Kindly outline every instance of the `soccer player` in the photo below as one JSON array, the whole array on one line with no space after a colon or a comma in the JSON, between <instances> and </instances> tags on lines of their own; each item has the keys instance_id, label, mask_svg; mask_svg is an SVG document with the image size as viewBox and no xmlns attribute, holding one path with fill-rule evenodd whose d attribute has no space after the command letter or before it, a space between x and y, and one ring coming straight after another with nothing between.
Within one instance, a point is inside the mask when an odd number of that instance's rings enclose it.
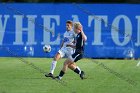
<instances>
[{"instance_id":1,"label":"soccer player","mask_svg":"<svg viewBox=\"0 0 140 93\"><path fill-rule=\"evenodd\" d=\"M71 66L71 68L75 73L79 74L81 79L84 79L84 71L81 71L79 67L77 67L75 63L83 57L84 49L85 42L87 39L86 35L84 34L82 26L80 22L75 22L74 25L74 32L77 34L76 39L76 46L69 44L67 44L67 47L71 47L76 49L74 54L73 54L65 61L62 69L59 74L59 76L55 77L59 80L61 80L63 76L66 72L68 67Z\"/></svg>"},{"instance_id":2,"label":"soccer player","mask_svg":"<svg viewBox=\"0 0 140 93\"><path fill-rule=\"evenodd\" d=\"M76 35L75 34L73 30L73 22L69 20L67 21L66 22L66 32L64 34L64 38L61 45L60 49L56 54L51 64L50 74L49 72L49 74L45 74L46 77L52 77L53 78L54 71L56 67L57 62L58 60L66 55L68 57L72 56L70 55L74 53L74 49L70 47L66 47L67 44L73 45L73 41L74 41ZM70 65L69 67L71 67Z\"/></svg>"}]
</instances>

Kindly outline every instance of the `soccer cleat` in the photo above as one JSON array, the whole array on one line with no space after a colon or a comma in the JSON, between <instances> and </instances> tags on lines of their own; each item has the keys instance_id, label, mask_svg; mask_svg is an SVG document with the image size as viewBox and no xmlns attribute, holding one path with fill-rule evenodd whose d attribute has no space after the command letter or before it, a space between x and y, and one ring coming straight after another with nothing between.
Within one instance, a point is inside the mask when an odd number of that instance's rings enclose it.
<instances>
[{"instance_id":1,"label":"soccer cleat","mask_svg":"<svg viewBox=\"0 0 140 93\"><path fill-rule=\"evenodd\" d=\"M57 76L53 79L61 80L59 76Z\"/></svg>"},{"instance_id":2,"label":"soccer cleat","mask_svg":"<svg viewBox=\"0 0 140 93\"><path fill-rule=\"evenodd\" d=\"M81 71L80 78L83 79L84 79L85 75L84 71Z\"/></svg>"},{"instance_id":3,"label":"soccer cleat","mask_svg":"<svg viewBox=\"0 0 140 93\"><path fill-rule=\"evenodd\" d=\"M54 77L52 73L51 73L47 74L44 75L47 77L55 78Z\"/></svg>"}]
</instances>

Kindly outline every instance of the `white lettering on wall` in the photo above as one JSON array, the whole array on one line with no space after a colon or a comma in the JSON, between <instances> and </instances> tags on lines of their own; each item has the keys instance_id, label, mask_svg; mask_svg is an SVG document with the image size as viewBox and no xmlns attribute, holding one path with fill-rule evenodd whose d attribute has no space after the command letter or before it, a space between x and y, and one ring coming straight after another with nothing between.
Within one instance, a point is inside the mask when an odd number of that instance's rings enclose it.
<instances>
[{"instance_id":1,"label":"white lettering on wall","mask_svg":"<svg viewBox=\"0 0 140 93\"><path fill-rule=\"evenodd\" d=\"M138 32L137 33L137 42L135 44L136 46L140 46L140 16L136 16L137 21L138 19L137 28Z\"/></svg>"},{"instance_id":2,"label":"white lettering on wall","mask_svg":"<svg viewBox=\"0 0 140 93\"><path fill-rule=\"evenodd\" d=\"M2 15L0 15L0 45L2 45L4 37L4 35L6 28L7 21L10 16L8 15L4 15L4 24L2 21Z\"/></svg>"},{"instance_id":3,"label":"white lettering on wall","mask_svg":"<svg viewBox=\"0 0 140 93\"><path fill-rule=\"evenodd\" d=\"M96 15L96 17L95 19L95 16L88 16L88 21L89 19L88 23L88 27L90 27L93 20L94 18L94 29L93 27L94 31L94 38L93 36L94 40L92 43L92 45L103 45L103 41L102 43L101 38L102 37L101 34L102 28L101 30L102 26L101 28L102 24L101 23L103 22L101 21L107 22L107 18L108 20L107 16L104 16ZM100 19L102 19L102 21L101 20L97 20L96 18ZM105 27L107 27L107 24L105 24Z\"/></svg>"},{"instance_id":4,"label":"white lettering on wall","mask_svg":"<svg viewBox=\"0 0 140 93\"><path fill-rule=\"evenodd\" d=\"M124 40L121 42L120 43L119 36L119 32L117 31L115 30L117 29L111 28L111 32L112 38L115 44L119 46L124 46L129 43L131 35L132 35L132 25L130 20L127 16L123 15L120 15L116 17L113 21L112 26L113 26L119 29L120 20L123 19L124 21L124 31L122 32L126 33L124 35ZM128 35L130 36L127 36Z\"/></svg>"},{"instance_id":5,"label":"white lettering on wall","mask_svg":"<svg viewBox=\"0 0 140 93\"><path fill-rule=\"evenodd\" d=\"M79 20L78 15L72 15L73 21L74 22L79 22Z\"/></svg>"},{"instance_id":6,"label":"white lettering on wall","mask_svg":"<svg viewBox=\"0 0 140 93\"><path fill-rule=\"evenodd\" d=\"M41 17L43 18L44 24L43 24L46 28L47 26L47 29L54 31L55 34L55 28L60 25L60 16L58 15L42 15ZM55 45L59 45L60 43L60 39L57 39L54 41L49 40L51 39L51 35L50 32L45 30L45 29L44 27L43 40L42 44L48 44ZM55 22L51 22L52 19L56 21L56 24Z\"/></svg>"},{"instance_id":7,"label":"white lettering on wall","mask_svg":"<svg viewBox=\"0 0 140 93\"><path fill-rule=\"evenodd\" d=\"M28 27L27 28L23 28L23 18L25 18L21 15L14 15L15 21L16 30L15 28L16 32L15 33L15 42L12 44L17 45L23 45L24 44L22 38L23 34L21 33L24 31L28 31L28 40L27 44L29 45L34 44L36 44L35 39L35 33L34 35L35 29L35 23L32 23L34 22L30 20L33 19L31 20L36 20L34 19L38 16L34 15L27 15L28 23Z\"/></svg>"}]
</instances>

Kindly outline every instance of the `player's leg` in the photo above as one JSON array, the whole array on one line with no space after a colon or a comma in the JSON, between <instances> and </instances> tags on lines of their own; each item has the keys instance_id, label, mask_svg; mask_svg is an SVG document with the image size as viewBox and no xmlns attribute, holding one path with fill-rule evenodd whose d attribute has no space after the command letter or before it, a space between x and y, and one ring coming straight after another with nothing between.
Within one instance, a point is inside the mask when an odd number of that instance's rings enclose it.
<instances>
[{"instance_id":1,"label":"player's leg","mask_svg":"<svg viewBox=\"0 0 140 93\"><path fill-rule=\"evenodd\" d=\"M61 80L67 70L68 66L69 65L73 63L70 59L68 59L64 62L62 70L60 71L59 76L55 77L60 80L60 78Z\"/></svg>"},{"instance_id":2,"label":"player's leg","mask_svg":"<svg viewBox=\"0 0 140 93\"><path fill-rule=\"evenodd\" d=\"M58 51L54 58L51 64L50 74L51 72L53 74L56 67L57 62L61 57L60 53Z\"/></svg>"},{"instance_id":3,"label":"player's leg","mask_svg":"<svg viewBox=\"0 0 140 93\"><path fill-rule=\"evenodd\" d=\"M51 64L50 73L45 75L47 77L52 77L53 79L53 74L56 67L57 62L61 57L59 52L58 51L54 58Z\"/></svg>"},{"instance_id":4,"label":"player's leg","mask_svg":"<svg viewBox=\"0 0 140 93\"><path fill-rule=\"evenodd\" d=\"M73 55L75 50L71 48L69 48L68 50L67 48L66 54L68 58L71 58L71 55ZM76 67L78 68L81 69L77 66L76 66L75 61L73 64L68 65L68 67L69 69L74 70L75 68Z\"/></svg>"},{"instance_id":5,"label":"player's leg","mask_svg":"<svg viewBox=\"0 0 140 93\"><path fill-rule=\"evenodd\" d=\"M54 57L53 62L52 60L51 66L50 73L45 75L47 77L53 77L54 71L56 67L57 61L65 55L64 50L62 49L58 51Z\"/></svg>"},{"instance_id":6,"label":"player's leg","mask_svg":"<svg viewBox=\"0 0 140 93\"><path fill-rule=\"evenodd\" d=\"M74 70L76 65L75 63L68 65L68 67L69 69Z\"/></svg>"},{"instance_id":7,"label":"player's leg","mask_svg":"<svg viewBox=\"0 0 140 93\"><path fill-rule=\"evenodd\" d=\"M69 66L68 64L68 68L69 68L75 72L75 73L79 74L81 79L84 79L84 75L85 75L84 71L80 71L82 70L75 64L70 64Z\"/></svg>"},{"instance_id":8,"label":"player's leg","mask_svg":"<svg viewBox=\"0 0 140 93\"><path fill-rule=\"evenodd\" d=\"M74 63L81 59L82 58L82 54L76 53L75 53L71 56L70 57L70 58ZM77 64L69 64L69 68L75 72L75 73L80 74L81 74L81 69L77 66L75 65Z\"/></svg>"},{"instance_id":9,"label":"player's leg","mask_svg":"<svg viewBox=\"0 0 140 93\"><path fill-rule=\"evenodd\" d=\"M70 68L71 70L74 70L76 65L74 62L73 63L70 63L70 64L68 62L72 60L69 60L72 54L74 54L74 49L71 48L66 48L65 54L66 53L66 55L69 59L66 60L64 63L65 66L66 66L66 69L67 69L67 66L68 66L68 68ZM69 64L69 65L68 65Z\"/></svg>"},{"instance_id":10,"label":"player's leg","mask_svg":"<svg viewBox=\"0 0 140 93\"><path fill-rule=\"evenodd\" d=\"M80 74L81 74L81 69L74 63L69 65L68 64L68 68L74 71L75 73Z\"/></svg>"},{"instance_id":11,"label":"player's leg","mask_svg":"<svg viewBox=\"0 0 140 93\"><path fill-rule=\"evenodd\" d=\"M74 53L71 58L71 59L68 58L64 63L62 70L60 72L58 77L56 78L61 79L62 79L63 76L67 70L68 66L69 67L76 73L80 75L81 79L85 78L84 77L84 72L80 70L80 68L76 66L74 62L76 62L82 58L82 55L80 54Z\"/></svg>"}]
</instances>

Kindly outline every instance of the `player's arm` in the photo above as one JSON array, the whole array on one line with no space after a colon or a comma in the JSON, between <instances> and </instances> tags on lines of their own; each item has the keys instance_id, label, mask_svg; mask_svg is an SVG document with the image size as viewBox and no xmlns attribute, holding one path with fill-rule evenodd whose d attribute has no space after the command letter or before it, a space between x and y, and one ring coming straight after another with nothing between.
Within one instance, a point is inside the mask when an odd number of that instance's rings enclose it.
<instances>
[{"instance_id":1,"label":"player's arm","mask_svg":"<svg viewBox=\"0 0 140 93\"><path fill-rule=\"evenodd\" d=\"M60 49L63 47L64 41L63 39L62 42L60 46Z\"/></svg>"},{"instance_id":2,"label":"player's arm","mask_svg":"<svg viewBox=\"0 0 140 93\"><path fill-rule=\"evenodd\" d=\"M70 47L75 49L76 48L75 43L76 45L76 37L74 33L73 37L74 39L72 43L73 43L73 45L69 44L66 45L66 47Z\"/></svg>"},{"instance_id":3,"label":"player's arm","mask_svg":"<svg viewBox=\"0 0 140 93\"><path fill-rule=\"evenodd\" d=\"M73 37L74 39L72 43L75 44L76 44L76 36Z\"/></svg>"},{"instance_id":4,"label":"player's arm","mask_svg":"<svg viewBox=\"0 0 140 93\"><path fill-rule=\"evenodd\" d=\"M70 47L75 49L77 47L75 45L67 44L66 47Z\"/></svg>"},{"instance_id":5,"label":"player's arm","mask_svg":"<svg viewBox=\"0 0 140 93\"><path fill-rule=\"evenodd\" d=\"M81 30L82 38L85 42L87 39L87 37L84 32L82 27L79 29Z\"/></svg>"},{"instance_id":6,"label":"player's arm","mask_svg":"<svg viewBox=\"0 0 140 93\"><path fill-rule=\"evenodd\" d=\"M76 42L76 40L72 40L74 41L71 43L75 44Z\"/></svg>"}]
</instances>

